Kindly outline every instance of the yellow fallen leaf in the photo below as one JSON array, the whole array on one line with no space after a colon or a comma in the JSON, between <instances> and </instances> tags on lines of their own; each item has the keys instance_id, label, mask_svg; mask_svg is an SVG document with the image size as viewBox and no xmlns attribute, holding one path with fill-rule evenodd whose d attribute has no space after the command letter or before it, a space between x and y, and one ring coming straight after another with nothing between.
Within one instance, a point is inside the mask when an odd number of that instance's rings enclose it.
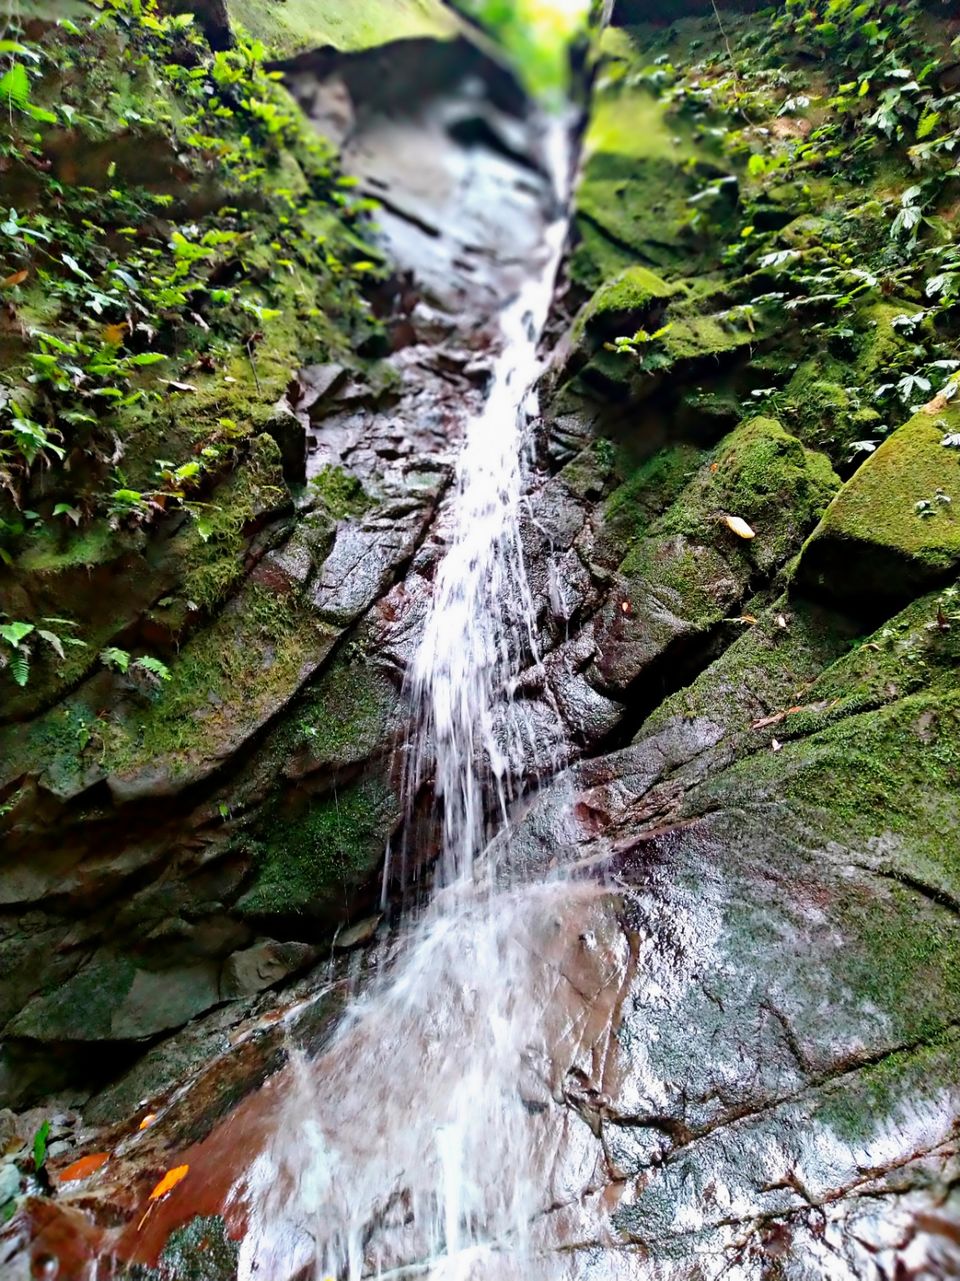
<instances>
[{"instance_id":1,"label":"yellow fallen leaf","mask_svg":"<svg viewBox=\"0 0 960 1281\"><path fill-rule=\"evenodd\" d=\"M190 1169L189 1165L182 1165L168 1171L153 1189L149 1195L149 1203L137 1226L137 1231L141 1230L149 1215L156 1204L185 1178Z\"/></svg>"},{"instance_id":2,"label":"yellow fallen leaf","mask_svg":"<svg viewBox=\"0 0 960 1281\"><path fill-rule=\"evenodd\" d=\"M734 533L739 537L748 540L755 538L755 532L749 524L740 517L728 515L724 515L722 519L724 524Z\"/></svg>"},{"instance_id":3,"label":"yellow fallen leaf","mask_svg":"<svg viewBox=\"0 0 960 1281\"><path fill-rule=\"evenodd\" d=\"M156 1119L156 1114L150 1113L145 1116L139 1124L138 1129L142 1131L152 1125Z\"/></svg>"},{"instance_id":4,"label":"yellow fallen leaf","mask_svg":"<svg viewBox=\"0 0 960 1281\"><path fill-rule=\"evenodd\" d=\"M105 326L102 331L102 338L104 343L111 346L119 346L123 341L127 327L125 323L113 323Z\"/></svg>"},{"instance_id":5,"label":"yellow fallen leaf","mask_svg":"<svg viewBox=\"0 0 960 1281\"><path fill-rule=\"evenodd\" d=\"M168 1171L150 1193L150 1200L157 1200L163 1197L185 1178L189 1171L189 1165L182 1165Z\"/></svg>"}]
</instances>

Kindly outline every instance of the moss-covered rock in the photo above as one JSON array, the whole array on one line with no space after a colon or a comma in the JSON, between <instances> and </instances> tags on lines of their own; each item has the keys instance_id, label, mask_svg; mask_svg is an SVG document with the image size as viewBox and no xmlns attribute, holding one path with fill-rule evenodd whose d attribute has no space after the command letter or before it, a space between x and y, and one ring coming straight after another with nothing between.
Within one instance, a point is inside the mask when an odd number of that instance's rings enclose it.
<instances>
[{"instance_id":1,"label":"moss-covered rock","mask_svg":"<svg viewBox=\"0 0 960 1281\"><path fill-rule=\"evenodd\" d=\"M622 691L673 648L704 641L714 629L738 609L756 575L770 576L798 547L840 484L825 456L809 451L774 420L759 418L744 423L719 446L711 462L704 464L670 507L630 549L619 566L623 591L605 607L598 630L599 652L594 668L602 689ZM745 540L728 523L733 516L748 523L756 536Z\"/></svg>"},{"instance_id":2,"label":"moss-covered rock","mask_svg":"<svg viewBox=\"0 0 960 1281\"><path fill-rule=\"evenodd\" d=\"M211 960L155 971L139 967L132 957L102 948L72 978L33 999L6 1028L7 1035L48 1042L140 1039L180 1025L219 1002L219 963Z\"/></svg>"},{"instance_id":3,"label":"moss-covered rock","mask_svg":"<svg viewBox=\"0 0 960 1281\"><path fill-rule=\"evenodd\" d=\"M581 334L584 329L610 337L633 332L649 319L652 310L658 305L662 306L677 290L654 272L641 266L633 266L620 273L601 287L584 307L574 324L574 336Z\"/></svg>"},{"instance_id":4,"label":"moss-covered rock","mask_svg":"<svg viewBox=\"0 0 960 1281\"><path fill-rule=\"evenodd\" d=\"M960 566L960 519L956 505L960 500L960 471L955 453L941 444L945 434L960 428L960 411L950 409L936 416L922 410L881 445L837 495L803 550L794 580L801 588L880 613L949 578Z\"/></svg>"},{"instance_id":5,"label":"moss-covered rock","mask_svg":"<svg viewBox=\"0 0 960 1281\"><path fill-rule=\"evenodd\" d=\"M722 442L709 466L704 467L659 523L658 530L702 538L721 524L724 545L733 547L764 574L783 562L827 506L841 484L826 456L806 448L774 419L756 418L741 425ZM750 525L757 537L746 542L728 536L724 516L739 517Z\"/></svg>"},{"instance_id":6,"label":"moss-covered rock","mask_svg":"<svg viewBox=\"0 0 960 1281\"><path fill-rule=\"evenodd\" d=\"M356 52L398 40L426 37L441 40L450 40L461 30L456 16L438 0L325 0L321 5L309 0L285 0L281 5L269 0L227 0L227 9L231 20L265 43L275 55L287 57L326 46L345 52Z\"/></svg>"},{"instance_id":7,"label":"moss-covered rock","mask_svg":"<svg viewBox=\"0 0 960 1281\"><path fill-rule=\"evenodd\" d=\"M345 903L353 900L358 889L369 881L382 857L388 837L398 817L396 796L381 782L371 779L338 789L320 800L307 800L298 814L276 813L262 837L253 883L238 904L238 911L255 918L306 916L323 920L338 919Z\"/></svg>"}]
</instances>

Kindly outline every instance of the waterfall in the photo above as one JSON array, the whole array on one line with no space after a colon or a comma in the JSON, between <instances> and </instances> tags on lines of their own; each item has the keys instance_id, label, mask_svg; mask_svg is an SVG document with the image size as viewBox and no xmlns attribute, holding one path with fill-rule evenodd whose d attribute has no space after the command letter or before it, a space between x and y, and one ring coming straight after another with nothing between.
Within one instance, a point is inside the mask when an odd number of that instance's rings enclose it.
<instances>
[{"instance_id":1,"label":"waterfall","mask_svg":"<svg viewBox=\"0 0 960 1281\"><path fill-rule=\"evenodd\" d=\"M342 1281L415 1276L445 1281L536 1275L527 1262L531 1222L543 1200L545 1136L539 1131L548 1038L559 1031L540 1024L553 982L531 959L548 951L555 922L546 886L497 885L472 870L489 836L488 814L506 815L531 749L532 733L509 693L522 664L536 658L533 610L519 541L527 425L535 410L534 387L540 372L537 348L550 305L567 225L561 219L548 228L542 261L500 316L501 346L485 407L467 426L453 491L449 542L437 570L423 639L407 679L417 726L408 753L408 803L431 780L443 820L437 896L404 936L388 977L353 999L330 1045L315 1062L296 1057L278 1126L234 1195L245 1207L248 1229L241 1248L241 1279L278 1281L295 1276ZM550 155L559 194L566 192L569 132L559 120L550 126Z\"/></svg>"}]
</instances>

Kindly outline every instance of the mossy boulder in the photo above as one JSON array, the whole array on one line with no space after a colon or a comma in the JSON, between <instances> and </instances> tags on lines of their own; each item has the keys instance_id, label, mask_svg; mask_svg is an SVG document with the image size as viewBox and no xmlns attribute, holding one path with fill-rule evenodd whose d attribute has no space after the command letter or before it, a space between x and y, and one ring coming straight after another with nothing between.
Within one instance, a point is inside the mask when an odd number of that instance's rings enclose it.
<instances>
[{"instance_id":1,"label":"mossy boulder","mask_svg":"<svg viewBox=\"0 0 960 1281\"><path fill-rule=\"evenodd\" d=\"M623 589L606 606L599 623L595 677L602 690L624 691L653 663L661 661L673 650L707 642L710 633L737 609L757 576L770 576L796 550L840 484L825 456L809 451L772 419L758 418L742 424L717 448L712 461L704 464L670 507L630 549L619 567ZM756 536L745 540L727 522L732 516L748 523Z\"/></svg>"},{"instance_id":2,"label":"mossy boulder","mask_svg":"<svg viewBox=\"0 0 960 1281\"><path fill-rule=\"evenodd\" d=\"M272 0L226 0L230 20L261 40L278 56L288 57L321 47L331 47L342 52L357 52L395 41L420 37L448 40L454 38L461 28L456 16L438 0L326 0L321 5L314 0L286 0L279 4Z\"/></svg>"},{"instance_id":3,"label":"mossy boulder","mask_svg":"<svg viewBox=\"0 0 960 1281\"><path fill-rule=\"evenodd\" d=\"M219 1002L219 963L213 959L157 970L144 969L131 957L104 948L93 955L71 979L34 998L5 1029L5 1035L52 1042L139 1039L180 1025Z\"/></svg>"},{"instance_id":4,"label":"mossy boulder","mask_svg":"<svg viewBox=\"0 0 960 1281\"><path fill-rule=\"evenodd\" d=\"M670 285L654 272L642 266L633 266L620 273L602 286L585 306L575 322L573 332L575 337L586 331L608 337L612 337L634 331L650 319L651 313L662 306L676 291L676 287Z\"/></svg>"},{"instance_id":5,"label":"mossy boulder","mask_svg":"<svg viewBox=\"0 0 960 1281\"><path fill-rule=\"evenodd\" d=\"M399 817L397 796L380 780L367 779L342 788L335 787L331 794L319 799L299 800L297 812L276 811L262 834L253 883L237 905L238 912L257 919L303 917L340 922L345 902L355 902L358 890L370 880L381 860L388 838Z\"/></svg>"},{"instance_id":6,"label":"mossy boulder","mask_svg":"<svg viewBox=\"0 0 960 1281\"><path fill-rule=\"evenodd\" d=\"M667 119L663 106L648 91L627 86L622 76L606 78L595 102L585 142L585 162L576 200L575 224L579 242L571 259L571 276L577 284L593 291L618 271L639 261L656 269L692 276L717 262L717 239L733 202L724 195L708 225L696 227L696 214L689 201L711 182L724 176L712 158L685 124ZM632 63L634 51L626 37L619 44ZM635 52L637 66L642 65L642 54ZM728 194L735 195L735 183Z\"/></svg>"},{"instance_id":7,"label":"mossy boulder","mask_svg":"<svg viewBox=\"0 0 960 1281\"><path fill-rule=\"evenodd\" d=\"M799 587L879 614L948 579L960 569L960 469L956 452L941 445L946 433L960 431L960 411L953 409L934 415L922 410L884 442L837 495L803 550L794 579Z\"/></svg>"},{"instance_id":8,"label":"mossy boulder","mask_svg":"<svg viewBox=\"0 0 960 1281\"><path fill-rule=\"evenodd\" d=\"M882 418L877 410L864 402L861 390L849 384L855 373L838 361L825 357L801 363L793 375L783 394L783 415L791 429L809 446L827 451L838 465L850 461L852 447L856 442L878 437L883 430Z\"/></svg>"},{"instance_id":9,"label":"mossy boulder","mask_svg":"<svg viewBox=\"0 0 960 1281\"><path fill-rule=\"evenodd\" d=\"M703 468L663 518L659 529L701 539L713 528L715 538L744 555L757 570L767 574L784 561L823 512L841 484L825 455L807 448L772 418L760 417L744 422L719 445L712 462ZM744 519L757 534L754 540L739 540L723 523L726 516Z\"/></svg>"}]
</instances>

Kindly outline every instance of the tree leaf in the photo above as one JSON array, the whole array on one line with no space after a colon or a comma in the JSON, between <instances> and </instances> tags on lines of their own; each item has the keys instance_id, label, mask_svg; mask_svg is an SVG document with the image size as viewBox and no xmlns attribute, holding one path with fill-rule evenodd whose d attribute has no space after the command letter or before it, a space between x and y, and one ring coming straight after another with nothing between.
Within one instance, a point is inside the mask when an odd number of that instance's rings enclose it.
<instances>
[{"instance_id":1,"label":"tree leaf","mask_svg":"<svg viewBox=\"0 0 960 1281\"><path fill-rule=\"evenodd\" d=\"M149 1196L150 1201L155 1201L165 1196L185 1178L189 1171L189 1165L185 1164L168 1171L152 1190Z\"/></svg>"},{"instance_id":2,"label":"tree leaf","mask_svg":"<svg viewBox=\"0 0 960 1281\"><path fill-rule=\"evenodd\" d=\"M751 540L756 536L755 532L749 524L743 519L736 516L724 515L722 519L724 524L734 533L739 537L746 540Z\"/></svg>"},{"instance_id":3,"label":"tree leaf","mask_svg":"<svg viewBox=\"0 0 960 1281\"><path fill-rule=\"evenodd\" d=\"M62 660L65 659L65 655L62 642L59 636L54 632L43 629L38 629L38 635L48 643L52 647Z\"/></svg>"},{"instance_id":4,"label":"tree leaf","mask_svg":"<svg viewBox=\"0 0 960 1281\"><path fill-rule=\"evenodd\" d=\"M33 1144L34 1167L37 1172L42 1168L46 1160L47 1140L51 1129L49 1120L45 1120L34 1135Z\"/></svg>"},{"instance_id":5,"label":"tree leaf","mask_svg":"<svg viewBox=\"0 0 960 1281\"><path fill-rule=\"evenodd\" d=\"M20 63L16 63L0 77L0 98L8 105L24 111L29 103L30 95L30 83L28 74L24 66Z\"/></svg>"},{"instance_id":6,"label":"tree leaf","mask_svg":"<svg viewBox=\"0 0 960 1281\"><path fill-rule=\"evenodd\" d=\"M29 275L29 269L23 269L10 275L0 282L0 287L6 288L13 287L22 283Z\"/></svg>"},{"instance_id":7,"label":"tree leaf","mask_svg":"<svg viewBox=\"0 0 960 1281\"><path fill-rule=\"evenodd\" d=\"M15 649L24 638L35 630L35 625L20 621L0 625L0 637Z\"/></svg>"},{"instance_id":8,"label":"tree leaf","mask_svg":"<svg viewBox=\"0 0 960 1281\"><path fill-rule=\"evenodd\" d=\"M57 1176L58 1181L63 1183L78 1181L86 1178L99 1169L108 1161L111 1153L103 1152L86 1155L80 1158L59 1172Z\"/></svg>"}]
</instances>

